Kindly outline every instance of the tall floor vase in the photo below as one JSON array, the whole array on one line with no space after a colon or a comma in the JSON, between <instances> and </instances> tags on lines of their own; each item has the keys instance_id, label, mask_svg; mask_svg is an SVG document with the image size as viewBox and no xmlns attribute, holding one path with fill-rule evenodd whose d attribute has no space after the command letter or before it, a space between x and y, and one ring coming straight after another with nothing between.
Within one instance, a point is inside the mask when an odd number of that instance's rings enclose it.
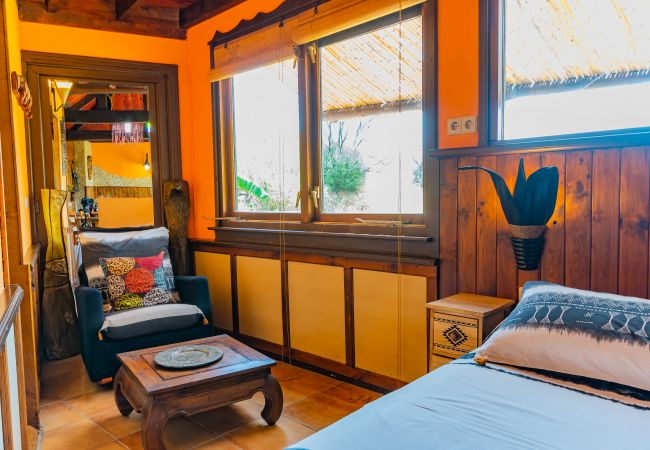
<instances>
[{"instance_id":1,"label":"tall floor vase","mask_svg":"<svg viewBox=\"0 0 650 450\"><path fill-rule=\"evenodd\" d=\"M183 180L172 180L163 182L163 206L166 222L170 237L169 248L173 270L175 275L190 275L188 239L187 237L190 209L189 185L187 181Z\"/></svg>"},{"instance_id":2,"label":"tall floor vase","mask_svg":"<svg viewBox=\"0 0 650 450\"><path fill-rule=\"evenodd\" d=\"M80 350L79 337L74 299L69 277L65 243L62 222L62 209L67 197L67 191L48 189L42 189L41 193L45 225L48 240L45 261L43 298L41 304L41 311L44 349L47 359L62 359L78 354Z\"/></svg>"}]
</instances>

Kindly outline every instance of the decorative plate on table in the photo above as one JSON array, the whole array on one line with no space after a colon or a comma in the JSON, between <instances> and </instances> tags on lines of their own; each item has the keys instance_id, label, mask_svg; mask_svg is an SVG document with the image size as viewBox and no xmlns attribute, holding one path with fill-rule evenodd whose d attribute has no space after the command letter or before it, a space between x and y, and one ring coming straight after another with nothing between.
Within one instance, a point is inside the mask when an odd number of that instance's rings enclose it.
<instances>
[{"instance_id":1,"label":"decorative plate on table","mask_svg":"<svg viewBox=\"0 0 650 450\"><path fill-rule=\"evenodd\" d=\"M162 367L170 369L188 369L206 366L220 360L223 356L223 351L216 347L205 345L189 345L172 348L159 353L155 357L156 364Z\"/></svg>"}]
</instances>

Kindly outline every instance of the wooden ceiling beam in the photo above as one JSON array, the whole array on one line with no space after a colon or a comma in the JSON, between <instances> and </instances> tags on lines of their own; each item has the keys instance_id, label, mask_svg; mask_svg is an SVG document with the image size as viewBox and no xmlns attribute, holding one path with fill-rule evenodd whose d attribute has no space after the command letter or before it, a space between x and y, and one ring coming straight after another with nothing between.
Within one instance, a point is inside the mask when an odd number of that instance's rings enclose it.
<instances>
[{"instance_id":1,"label":"wooden ceiling beam","mask_svg":"<svg viewBox=\"0 0 650 450\"><path fill-rule=\"evenodd\" d=\"M67 110L71 110L75 111L77 110L81 110L88 105L94 101L96 101L96 97L93 95L86 95L86 96L82 98L69 107L65 108Z\"/></svg>"},{"instance_id":2,"label":"wooden ceiling beam","mask_svg":"<svg viewBox=\"0 0 650 450\"><path fill-rule=\"evenodd\" d=\"M76 130L70 129L66 131L66 141L78 141L101 142L112 142L112 130L88 130L78 129ZM149 135L145 132L144 138L145 142L149 142Z\"/></svg>"},{"instance_id":3,"label":"wooden ceiling beam","mask_svg":"<svg viewBox=\"0 0 650 450\"><path fill-rule=\"evenodd\" d=\"M47 12L54 13L56 12L58 7L60 3L60 0L45 0L45 7Z\"/></svg>"},{"instance_id":4,"label":"wooden ceiling beam","mask_svg":"<svg viewBox=\"0 0 650 450\"><path fill-rule=\"evenodd\" d=\"M129 87L119 87L115 88L105 87L86 87L83 85L76 85L71 89L71 94L147 94L148 92L147 88Z\"/></svg>"},{"instance_id":5,"label":"wooden ceiling beam","mask_svg":"<svg viewBox=\"0 0 650 450\"><path fill-rule=\"evenodd\" d=\"M115 6L116 20L122 20L133 7L137 5L141 0L115 0Z\"/></svg>"},{"instance_id":6,"label":"wooden ceiling beam","mask_svg":"<svg viewBox=\"0 0 650 450\"><path fill-rule=\"evenodd\" d=\"M182 29L186 29L234 7L246 0L200 0L197 2L179 10L179 27Z\"/></svg>"},{"instance_id":7,"label":"wooden ceiling beam","mask_svg":"<svg viewBox=\"0 0 650 450\"><path fill-rule=\"evenodd\" d=\"M82 111L75 111L65 110L65 123L104 123L149 122L149 112L142 110L120 110L116 111L106 110L102 110L92 109L94 110Z\"/></svg>"}]
</instances>

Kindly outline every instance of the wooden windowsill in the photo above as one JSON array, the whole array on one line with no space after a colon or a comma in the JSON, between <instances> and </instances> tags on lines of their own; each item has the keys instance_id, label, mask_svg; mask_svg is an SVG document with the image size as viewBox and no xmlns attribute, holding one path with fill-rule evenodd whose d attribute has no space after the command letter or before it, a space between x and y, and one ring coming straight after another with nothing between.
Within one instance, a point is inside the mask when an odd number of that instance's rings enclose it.
<instances>
[{"instance_id":1,"label":"wooden windowsill","mask_svg":"<svg viewBox=\"0 0 650 450\"><path fill-rule=\"evenodd\" d=\"M269 229L225 227L211 227L215 232L215 240L191 240L194 248L207 248L217 246L227 248L241 248L275 253L283 251L306 254L317 254L325 256L390 261L400 260L406 263L426 265L437 265L435 240L430 236L406 235L372 234L310 230ZM424 226L417 226L420 232L425 231Z\"/></svg>"},{"instance_id":2,"label":"wooden windowsill","mask_svg":"<svg viewBox=\"0 0 650 450\"><path fill-rule=\"evenodd\" d=\"M10 285L0 290L0 349L4 347L8 335L18 313L24 294L23 289L18 285Z\"/></svg>"}]
</instances>

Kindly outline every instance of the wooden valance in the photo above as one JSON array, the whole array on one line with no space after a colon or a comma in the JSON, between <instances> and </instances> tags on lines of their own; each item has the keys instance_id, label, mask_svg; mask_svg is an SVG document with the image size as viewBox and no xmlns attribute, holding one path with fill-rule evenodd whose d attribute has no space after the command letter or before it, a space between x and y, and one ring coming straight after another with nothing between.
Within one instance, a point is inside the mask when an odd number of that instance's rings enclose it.
<instances>
[{"instance_id":1,"label":"wooden valance","mask_svg":"<svg viewBox=\"0 0 650 450\"><path fill-rule=\"evenodd\" d=\"M425 2L427 0L330 0L317 8L304 11L277 24L271 25L213 49L214 67L209 74L210 81L218 81L252 69L289 59L294 57L294 46L306 44L336 33L411 7Z\"/></svg>"}]
</instances>

